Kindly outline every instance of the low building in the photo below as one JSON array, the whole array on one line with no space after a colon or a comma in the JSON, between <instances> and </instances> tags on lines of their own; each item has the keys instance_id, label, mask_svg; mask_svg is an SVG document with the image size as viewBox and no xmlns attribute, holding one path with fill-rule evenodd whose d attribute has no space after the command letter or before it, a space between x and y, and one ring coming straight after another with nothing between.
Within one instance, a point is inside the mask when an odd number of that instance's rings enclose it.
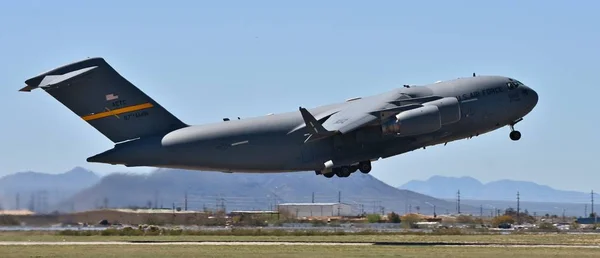
<instances>
[{"instance_id":1,"label":"low building","mask_svg":"<svg viewBox=\"0 0 600 258\"><path fill-rule=\"evenodd\" d=\"M298 218L305 217L319 217L342 216L357 216L353 213L351 205L343 203L283 203L278 205L280 212L287 212L294 215Z\"/></svg>"},{"instance_id":2,"label":"low building","mask_svg":"<svg viewBox=\"0 0 600 258\"><path fill-rule=\"evenodd\" d=\"M599 224L600 222L600 218L596 217L579 217L581 218L577 218L576 223L586 225L592 224L590 225Z\"/></svg>"},{"instance_id":3,"label":"low building","mask_svg":"<svg viewBox=\"0 0 600 258\"><path fill-rule=\"evenodd\" d=\"M11 215L15 216L30 215L34 215L35 213L29 210L0 210L0 215Z\"/></svg>"}]
</instances>

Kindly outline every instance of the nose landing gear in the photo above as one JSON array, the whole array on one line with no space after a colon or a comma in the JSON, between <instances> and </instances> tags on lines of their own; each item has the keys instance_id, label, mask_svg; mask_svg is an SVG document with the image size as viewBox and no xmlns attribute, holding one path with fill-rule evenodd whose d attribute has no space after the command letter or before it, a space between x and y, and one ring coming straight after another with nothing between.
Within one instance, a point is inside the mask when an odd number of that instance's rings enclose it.
<instances>
[{"instance_id":1,"label":"nose landing gear","mask_svg":"<svg viewBox=\"0 0 600 258\"><path fill-rule=\"evenodd\" d=\"M509 124L511 131L509 135L510 139L514 141L518 141L521 137L521 133L520 132L515 130L513 126L524 119L521 118L515 121L510 124Z\"/></svg>"},{"instance_id":2,"label":"nose landing gear","mask_svg":"<svg viewBox=\"0 0 600 258\"><path fill-rule=\"evenodd\" d=\"M521 137L521 133L518 131L512 131L509 135L510 139L514 141L518 141Z\"/></svg>"}]
</instances>

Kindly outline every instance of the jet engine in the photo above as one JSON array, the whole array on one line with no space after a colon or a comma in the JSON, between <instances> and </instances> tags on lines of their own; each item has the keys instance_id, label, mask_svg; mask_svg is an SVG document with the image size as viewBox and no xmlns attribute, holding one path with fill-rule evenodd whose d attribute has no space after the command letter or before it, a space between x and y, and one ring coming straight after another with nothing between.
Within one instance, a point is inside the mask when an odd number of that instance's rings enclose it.
<instances>
[{"instance_id":1,"label":"jet engine","mask_svg":"<svg viewBox=\"0 0 600 258\"><path fill-rule=\"evenodd\" d=\"M401 112L387 122L382 124L382 134L396 134L402 136L410 136L431 133L440 129L444 125L458 122L460 120L461 116L460 104L456 98L449 97L424 103L423 102L421 107Z\"/></svg>"},{"instance_id":2,"label":"jet engine","mask_svg":"<svg viewBox=\"0 0 600 258\"><path fill-rule=\"evenodd\" d=\"M457 98L453 97L447 97L433 101L423 103L424 106L433 105L438 107L441 119L441 125L445 125L458 122L461 118L461 111L460 104Z\"/></svg>"}]
</instances>

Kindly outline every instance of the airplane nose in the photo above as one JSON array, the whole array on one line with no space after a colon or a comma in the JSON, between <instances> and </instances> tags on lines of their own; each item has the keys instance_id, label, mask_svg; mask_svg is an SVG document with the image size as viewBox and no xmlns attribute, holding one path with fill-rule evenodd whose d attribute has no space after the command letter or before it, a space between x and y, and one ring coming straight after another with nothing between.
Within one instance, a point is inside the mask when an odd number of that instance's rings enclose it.
<instances>
[{"instance_id":1,"label":"airplane nose","mask_svg":"<svg viewBox=\"0 0 600 258\"><path fill-rule=\"evenodd\" d=\"M536 91L535 91L529 87L525 86L523 86L523 87L521 90L527 104L528 105L528 109L531 110L537 105L539 98L539 97Z\"/></svg>"}]
</instances>

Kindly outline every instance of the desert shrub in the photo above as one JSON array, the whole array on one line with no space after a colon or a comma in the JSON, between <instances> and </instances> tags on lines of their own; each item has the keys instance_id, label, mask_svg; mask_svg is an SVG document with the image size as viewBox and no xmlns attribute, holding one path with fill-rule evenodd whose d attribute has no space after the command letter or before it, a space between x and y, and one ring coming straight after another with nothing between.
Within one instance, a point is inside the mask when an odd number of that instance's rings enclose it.
<instances>
[{"instance_id":1,"label":"desert shrub","mask_svg":"<svg viewBox=\"0 0 600 258\"><path fill-rule=\"evenodd\" d=\"M538 224L538 229L543 230L557 230L557 227L552 224L553 223L546 222L542 222Z\"/></svg>"},{"instance_id":2,"label":"desert shrub","mask_svg":"<svg viewBox=\"0 0 600 258\"><path fill-rule=\"evenodd\" d=\"M388 216L388 221L392 223L399 223L401 222L401 218L400 217L397 213L393 212L391 212Z\"/></svg>"},{"instance_id":3,"label":"desert shrub","mask_svg":"<svg viewBox=\"0 0 600 258\"><path fill-rule=\"evenodd\" d=\"M377 214L368 214L367 217L368 222L371 223L378 223L381 219L381 215Z\"/></svg>"},{"instance_id":4,"label":"desert shrub","mask_svg":"<svg viewBox=\"0 0 600 258\"><path fill-rule=\"evenodd\" d=\"M497 227L502 224L514 224L515 221L513 217L509 215L501 215L503 216L498 216L493 218L492 221L492 225L493 227Z\"/></svg>"},{"instance_id":5,"label":"desert shrub","mask_svg":"<svg viewBox=\"0 0 600 258\"><path fill-rule=\"evenodd\" d=\"M0 225L7 226L13 226L20 225L20 221L14 216L8 215L0 215Z\"/></svg>"},{"instance_id":6,"label":"desert shrub","mask_svg":"<svg viewBox=\"0 0 600 258\"><path fill-rule=\"evenodd\" d=\"M423 220L419 215L415 214L407 214L401 217L401 224L406 228L414 228L417 226L415 225L417 222L421 222Z\"/></svg>"},{"instance_id":7,"label":"desert shrub","mask_svg":"<svg viewBox=\"0 0 600 258\"><path fill-rule=\"evenodd\" d=\"M475 222L474 218L472 216L468 215L460 215L456 218L456 222L458 223L465 224L474 224Z\"/></svg>"},{"instance_id":8,"label":"desert shrub","mask_svg":"<svg viewBox=\"0 0 600 258\"><path fill-rule=\"evenodd\" d=\"M461 235L465 233L459 228L438 228L433 230L432 234L441 235Z\"/></svg>"}]
</instances>

